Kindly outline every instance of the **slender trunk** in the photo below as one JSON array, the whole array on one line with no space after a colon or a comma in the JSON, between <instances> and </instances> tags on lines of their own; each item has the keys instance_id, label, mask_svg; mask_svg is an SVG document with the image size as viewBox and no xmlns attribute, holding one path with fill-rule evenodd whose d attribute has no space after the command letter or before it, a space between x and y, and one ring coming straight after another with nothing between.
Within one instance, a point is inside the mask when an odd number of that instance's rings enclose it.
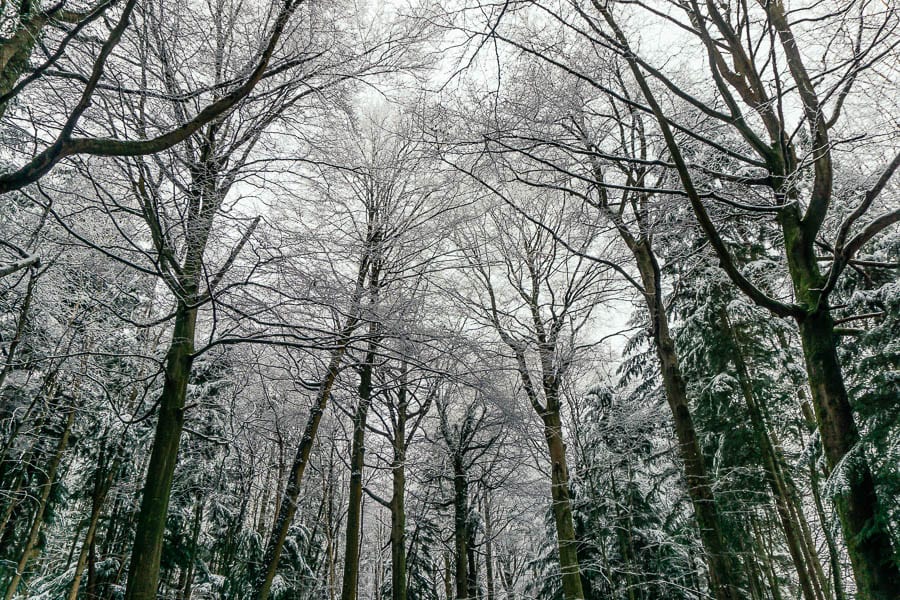
<instances>
[{"instance_id":1,"label":"slender trunk","mask_svg":"<svg viewBox=\"0 0 900 600\"><path fill-rule=\"evenodd\" d=\"M788 480L781 483L788 490L789 506L796 527L801 532L802 547L811 570L810 574L819 596L824 599L832 597L829 582L825 576L819 554L813 541L811 530L802 509L802 505L793 487L793 482ZM784 473L784 464L782 456L782 473Z\"/></svg>"},{"instance_id":2,"label":"slender trunk","mask_svg":"<svg viewBox=\"0 0 900 600\"><path fill-rule=\"evenodd\" d=\"M838 548L828 519L823 504L819 487L819 477L816 458L814 454L809 460L810 476L810 485L816 510L828 548L834 595L835 600L845 600L846 596L844 591L842 570Z\"/></svg>"},{"instance_id":3,"label":"slender trunk","mask_svg":"<svg viewBox=\"0 0 900 600\"><path fill-rule=\"evenodd\" d=\"M24 483L25 479L24 470L27 466L27 462L28 458L27 453L23 461L23 471L21 471L15 476L13 485L8 489L3 492L9 498L2 519L0 519L0 544L5 546L12 536L15 526L12 517L19 505L21 499L28 496L23 491Z\"/></svg>"},{"instance_id":4,"label":"slender trunk","mask_svg":"<svg viewBox=\"0 0 900 600\"><path fill-rule=\"evenodd\" d=\"M401 402L398 408L397 426L393 441L394 453L392 468L392 494L390 502L391 520L391 532L390 536L391 552L392 600L406 600L407 592L406 570L407 564L405 526L406 528L405 501L405 487L406 483L405 470L406 435L406 405Z\"/></svg>"},{"instance_id":5,"label":"slender trunk","mask_svg":"<svg viewBox=\"0 0 900 600\"><path fill-rule=\"evenodd\" d=\"M467 584L467 590L468 598L478 600L480 599L480 593L477 582L478 565L475 548L476 544L476 538L475 540L476 531L471 525L468 530L469 538L467 545L468 579Z\"/></svg>"},{"instance_id":6,"label":"slender trunk","mask_svg":"<svg viewBox=\"0 0 900 600\"><path fill-rule=\"evenodd\" d=\"M370 341L364 364L360 367L360 382L358 388L359 398L356 413L353 420L353 435L351 447L350 467L351 471L350 476L348 500L347 523L345 533L345 548L341 600L356 600L358 593L358 587L361 525L362 515L361 511L365 446L365 433L367 416L372 396L372 378L375 355L374 342Z\"/></svg>"},{"instance_id":7,"label":"slender trunk","mask_svg":"<svg viewBox=\"0 0 900 600\"><path fill-rule=\"evenodd\" d=\"M844 600L843 577L837 544L825 512L821 497L819 480L818 453L811 453L808 462L810 487L816 509L817 516L826 544L829 554L829 562L832 572L832 587L834 600ZM788 357L792 353L792 348L783 332L779 329L777 337L785 358L783 364L786 371L791 374L791 379L797 390L797 398L801 414L809 432L814 434L817 426L814 412L809 402L807 392L807 380L794 375L796 371ZM796 489L793 489L794 500L797 505L797 510L802 516L802 509L799 505ZM823 573L822 579L826 580Z\"/></svg>"},{"instance_id":8,"label":"slender trunk","mask_svg":"<svg viewBox=\"0 0 900 600\"><path fill-rule=\"evenodd\" d=\"M772 560L772 554L769 548L764 544L761 530L762 528L755 514L751 519L751 524L754 535L756 550L754 554L761 558L765 564L762 570L768 582L769 589L773 600L782 600L781 587Z\"/></svg>"},{"instance_id":9,"label":"slender trunk","mask_svg":"<svg viewBox=\"0 0 900 600\"><path fill-rule=\"evenodd\" d=\"M333 442L330 447L327 476L323 478L323 496L325 503L325 519L327 583L328 595L329 600L334 600L336 584L335 535L334 504L334 490L335 486L334 469L334 456L335 446Z\"/></svg>"},{"instance_id":10,"label":"slender trunk","mask_svg":"<svg viewBox=\"0 0 900 600\"><path fill-rule=\"evenodd\" d=\"M29 278L25 294L16 323L14 334L7 347L6 353L5 362L0 372L0 389L1 391L8 375L13 369L15 365L16 353L18 347L22 339L28 320L28 314L33 296L34 288L37 278L33 268L29 273ZM19 427L16 427L11 437L14 437ZM6 457L0 455L0 462Z\"/></svg>"},{"instance_id":11,"label":"slender trunk","mask_svg":"<svg viewBox=\"0 0 900 600\"><path fill-rule=\"evenodd\" d=\"M549 408L557 405L556 399L548 398L548 408L542 416L544 424L544 433L549 452L551 464L551 482L552 510L556 527L563 593L565 600L583 600L584 596L577 554L578 545L576 540L570 495L567 463L562 432L561 418L558 409Z\"/></svg>"},{"instance_id":12,"label":"slender trunk","mask_svg":"<svg viewBox=\"0 0 900 600\"><path fill-rule=\"evenodd\" d=\"M30 530L18 564L6 591L5 600L11 600L16 592L28 562L32 557L32 553L38 541L51 491L56 479L56 474L69 440L72 425L74 421L75 410L74 406L69 409L64 428L52 458L46 470L46 478L40 494Z\"/></svg>"},{"instance_id":13,"label":"slender trunk","mask_svg":"<svg viewBox=\"0 0 900 600\"><path fill-rule=\"evenodd\" d=\"M75 550L81 537L82 532L86 523L85 521L80 519L77 524L73 540L66 558L64 570L67 571L71 565L74 557Z\"/></svg>"},{"instance_id":14,"label":"slender trunk","mask_svg":"<svg viewBox=\"0 0 900 600\"><path fill-rule=\"evenodd\" d=\"M130 564L125 600L155 600L157 592L162 546L170 494L176 465L184 419L185 397L192 367L197 309L180 301L175 320L175 325L166 361L164 384L159 404L159 414L142 496Z\"/></svg>"},{"instance_id":15,"label":"slender trunk","mask_svg":"<svg viewBox=\"0 0 900 600\"><path fill-rule=\"evenodd\" d=\"M453 600L454 597L452 584L453 578L451 571L450 561L447 553L443 553L444 569L444 578L445 596L446 600Z\"/></svg>"},{"instance_id":16,"label":"slender trunk","mask_svg":"<svg viewBox=\"0 0 900 600\"><path fill-rule=\"evenodd\" d=\"M674 343L669 332L668 319L661 292L661 275L659 265L647 241L632 246L644 287L644 292L651 319L651 326L662 376L666 398L673 416L676 436L684 468L685 479L699 529L700 537L705 553L712 595L718 600L739 600L738 580L732 559L724 543L721 521L690 410L686 385L680 369Z\"/></svg>"},{"instance_id":17,"label":"slender trunk","mask_svg":"<svg viewBox=\"0 0 900 600\"><path fill-rule=\"evenodd\" d=\"M485 491L483 507L484 508L485 558L486 594L486 600L495 600L495 587L493 561L493 535L492 518L489 492Z\"/></svg>"},{"instance_id":18,"label":"slender trunk","mask_svg":"<svg viewBox=\"0 0 900 600\"><path fill-rule=\"evenodd\" d=\"M455 551L454 555L456 600L466 600L468 596L468 590L467 547L469 539L468 528L469 524L468 505L468 486L467 475L463 465L463 456L454 456L454 533Z\"/></svg>"},{"instance_id":19,"label":"slender trunk","mask_svg":"<svg viewBox=\"0 0 900 600\"><path fill-rule=\"evenodd\" d=\"M309 416L289 474L288 481L282 496L264 557L257 587L256 600L266 600L269 595L286 538L296 511L302 481L320 422L333 388L346 348L346 341L333 351L326 376L321 385Z\"/></svg>"},{"instance_id":20,"label":"slender trunk","mask_svg":"<svg viewBox=\"0 0 900 600\"><path fill-rule=\"evenodd\" d=\"M626 588L629 600L636 600L636 590L632 576L633 566L631 547L626 538L630 535L630 531L624 526L625 517L622 513L621 507L622 501L619 496L617 488L614 470L610 468L610 485L611 499L615 507L614 511L616 522L614 525L615 534L624 565L624 573L626 581Z\"/></svg>"},{"instance_id":21,"label":"slender trunk","mask_svg":"<svg viewBox=\"0 0 900 600\"><path fill-rule=\"evenodd\" d=\"M263 487L261 493L258 510L258 517L256 520L256 528L258 533L261 537L265 535L265 530L267 522L267 511L269 500L269 494L272 470L272 465L266 465L266 473ZM280 486L280 481L276 483L279 488Z\"/></svg>"},{"instance_id":22,"label":"slender trunk","mask_svg":"<svg viewBox=\"0 0 900 600\"><path fill-rule=\"evenodd\" d=\"M191 531L190 546L188 550L188 563L183 574L183 584L180 588L180 595L181 600L190 600L192 592L192 588L198 543L202 520L204 506L202 496L198 493L197 503L195 509L194 518Z\"/></svg>"}]
</instances>

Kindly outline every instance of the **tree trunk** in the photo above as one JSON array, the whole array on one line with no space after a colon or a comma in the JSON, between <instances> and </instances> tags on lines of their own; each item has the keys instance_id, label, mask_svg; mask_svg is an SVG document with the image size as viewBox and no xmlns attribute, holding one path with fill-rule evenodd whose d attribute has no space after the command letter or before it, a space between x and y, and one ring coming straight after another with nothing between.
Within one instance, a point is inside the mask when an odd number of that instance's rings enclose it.
<instances>
[{"instance_id":1,"label":"tree trunk","mask_svg":"<svg viewBox=\"0 0 900 600\"><path fill-rule=\"evenodd\" d=\"M468 486L467 475L463 465L462 456L454 456L454 533L455 551L454 555L456 600L466 600L468 596L467 546L469 541Z\"/></svg>"},{"instance_id":2,"label":"tree trunk","mask_svg":"<svg viewBox=\"0 0 900 600\"><path fill-rule=\"evenodd\" d=\"M843 571L840 560L837 544L825 512L821 497L818 462L819 453L810 453L808 461L810 487L819 522L828 550L831 569L833 599L838 600L845 600L845 595L843 585ZM788 358L791 352L792 348L783 332L779 330L777 336L779 344L783 351L784 360L783 365L786 371L791 374L791 380L797 389L797 398L801 414L809 432L814 433L817 427L814 412L809 402L807 394L807 387L808 381L795 376L796 371ZM802 510L795 491L794 498L798 511L802 516Z\"/></svg>"},{"instance_id":3,"label":"tree trunk","mask_svg":"<svg viewBox=\"0 0 900 600\"><path fill-rule=\"evenodd\" d=\"M191 533L190 546L188 553L188 564L185 569L184 574L184 582L179 594L180 600L190 600L192 592L195 563L196 565L198 542L202 521L204 505L202 495L198 493Z\"/></svg>"},{"instance_id":4,"label":"tree trunk","mask_svg":"<svg viewBox=\"0 0 900 600\"><path fill-rule=\"evenodd\" d=\"M53 456L46 470L46 478L41 490L31 527L18 564L6 591L5 600L10 600L15 595L25 569L39 538L40 531L43 525L45 512L56 477L57 471L68 443L71 428L74 421L75 410L74 406L69 409L64 427Z\"/></svg>"},{"instance_id":5,"label":"tree trunk","mask_svg":"<svg viewBox=\"0 0 900 600\"><path fill-rule=\"evenodd\" d=\"M356 413L353 420L353 435L351 447L350 467L351 471L349 484L347 522L345 533L345 548L341 600L356 600L358 593L361 524L362 516L361 510L363 489L363 478L365 447L365 433L367 417L372 395L372 380L375 356L374 342L370 341L364 363L360 369L360 382L358 388L359 398Z\"/></svg>"},{"instance_id":6,"label":"tree trunk","mask_svg":"<svg viewBox=\"0 0 900 600\"><path fill-rule=\"evenodd\" d=\"M454 596L453 591L453 584L452 586L453 577L451 570L449 558L445 552L443 555L444 567L444 576L445 598L447 600L453 600Z\"/></svg>"},{"instance_id":7,"label":"tree trunk","mask_svg":"<svg viewBox=\"0 0 900 600\"><path fill-rule=\"evenodd\" d=\"M193 360L194 343L197 309L181 301L175 316L175 325L166 361L164 385L159 404L159 414L138 517L125 596L126 600L155 600L157 592L162 546L170 494L176 465L184 419L185 398Z\"/></svg>"},{"instance_id":8,"label":"tree trunk","mask_svg":"<svg viewBox=\"0 0 900 600\"><path fill-rule=\"evenodd\" d=\"M737 581L732 559L725 546L721 522L690 410L685 382L680 369L674 343L669 332L668 319L661 292L661 275L658 263L648 242L641 242L632 246L644 287L644 293L651 319L651 326L662 376L666 398L673 416L675 431L684 468L685 478L706 557L712 595L718 600L740 600Z\"/></svg>"},{"instance_id":9,"label":"tree trunk","mask_svg":"<svg viewBox=\"0 0 900 600\"><path fill-rule=\"evenodd\" d=\"M489 492L485 490L483 506L484 510L485 544L485 566L486 588L486 600L495 600L495 588L493 558L493 533L491 507L489 497Z\"/></svg>"},{"instance_id":10,"label":"tree trunk","mask_svg":"<svg viewBox=\"0 0 900 600\"><path fill-rule=\"evenodd\" d=\"M862 449L858 447L860 437L854 421L836 352L836 342L831 315L825 312L806 316L799 324L816 417L826 461L831 471L839 469L846 482L841 493L835 499L835 505L840 518L848 551L861 597L873 600L886 600L900 598L900 572L894 555L890 537L881 518L873 478ZM846 458L853 451L853 457Z\"/></svg>"},{"instance_id":11,"label":"tree trunk","mask_svg":"<svg viewBox=\"0 0 900 600\"><path fill-rule=\"evenodd\" d=\"M636 588L634 583L632 574L634 569L632 547L628 539L631 533L630 528L625 526L626 519L621 507L624 501L619 495L617 488L614 469L610 469L610 486L611 498L615 507L614 513L616 521L613 526L620 553L624 564L624 572L626 583L626 588L629 600L636 600Z\"/></svg>"},{"instance_id":12,"label":"tree trunk","mask_svg":"<svg viewBox=\"0 0 900 600\"><path fill-rule=\"evenodd\" d=\"M808 310L797 319L818 429L826 462L831 472L841 469L841 479L846 482L835 501L860 596L869 600L886 600L900 598L900 572L885 521L881 517L873 477L863 451L858 445L860 438L847 393L837 352L838 339L834 331L834 323L826 298L820 298L820 292L825 283L819 269L812 240L809 236L796 205L779 213L784 234L788 264L797 301Z\"/></svg>"},{"instance_id":13,"label":"tree trunk","mask_svg":"<svg viewBox=\"0 0 900 600\"><path fill-rule=\"evenodd\" d=\"M405 487L406 481L405 472L406 436L406 404L402 402L398 406L397 425L393 441L394 451L392 470L392 494L390 503L391 519L391 532L390 536L391 552L392 600L406 600L407 592L406 572L407 568L406 543L405 529L406 525L405 504Z\"/></svg>"},{"instance_id":14,"label":"tree trunk","mask_svg":"<svg viewBox=\"0 0 900 600\"><path fill-rule=\"evenodd\" d=\"M83 544L79 554L72 583L67 598L71 600L77 600L79 590L85 567L87 566L89 555L93 547L103 505L120 465L120 459L116 458L105 475L101 477L104 466L102 457L100 466L95 473L94 489L92 496L91 512L88 529L85 535Z\"/></svg>"},{"instance_id":15,"label":"tree trunk","mask_svg":"<svg viewBox=\"0 0 900 600\"><path fill-rule=\"evenodd\" d=\"M755 515L751 516L751 525L754 535L755 545L757 549L756 553L765 563L762 569L764 575L768 581L770 594L773 600L782 600L781 588L773 563L771 550L764 544L761 531L762 527ZM755 558L751 556L751 559Z\"/></svg>"},{"instance_id":16,"label":"tree trunk","mask_svg":"<svg viewBox=\"0 0 900 600\"><path fill-rule=\"evenodd\" d=\"M836 600L845 600L842 568L837 544L824 508L819 487L819 478L816 455L812 455L809 461L811 490L816 510L826 542L829 553L829 560L833 585L833 595Z\"/></svg>"},{"instance_id":17,"label":"tree trunk","mask_svg":"<svg viewBox=\"0 0 900 600\"><path fill-rule=\"evenodd\" d=\"M562 435L562 427L560 414L558 408L554 408L558 402L554 399L548 398L548 408L542 416L544 424L544 433L549 452L551 464L551 482L552 510L556 527L563 593L565 600L583 600L584 596L577 554L578 545L576 540L569 488L567 463Z\"/></svg>"},{"instance_id":18,"label":"tree trunk","mask_svg":"<svg viewBox=\"0 0 900 600\"><path fill-rule=\"evenodd\" d=\"M467 545L468 578L467 585L467 590L468 598L476 600L480 600L480 592L477 579L478 567L477 557L475 548L476 544L476 530L470 525L468 530L469 538Z\"/></svg>"}]
</instances>

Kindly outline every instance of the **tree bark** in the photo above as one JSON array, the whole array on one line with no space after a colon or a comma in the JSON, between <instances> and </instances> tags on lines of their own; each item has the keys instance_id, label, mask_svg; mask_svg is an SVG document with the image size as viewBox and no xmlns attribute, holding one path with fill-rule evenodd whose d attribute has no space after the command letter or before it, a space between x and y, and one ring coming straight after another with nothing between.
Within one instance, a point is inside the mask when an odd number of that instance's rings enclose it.
<instances>
[{"instance_id":1,"label":"tree bark","mask_svg":"<svg viewBox=\"0 0 900 600\"><path fill-rule=\"evenodd\" d=\"M493 558L493 529L492 516L489 492L485 490L483 505L484 512L485 542L485 566L486 588L486 600L495 600L495 584Z\"/></svg>"},{"instance_id":2,"label":"tree bark","mask_svg":"<svg viewBox=\"0 0 900 600\"><path fill-rule=\"evenodd\" d=\"M544 423L544 434L548 449L551 463L551 481L552 511L556 527L563 593L565 600L584 600L584 595L577 553L578 544L576 538L570 496L568 469L562 433L562 425L556 399L548 399L548 408L541 417Z\"/></svg>"},{"instance_id":3,"label":"tree bark","mask_svg":"<svg viewBox=\"0 0 900 600\"><path fill-rule=\"evenodd\" d=\"M832 472L839 468L847 483L834 501L840 518L849 555L861 597L873 600L887 600L900 598L900 573L886 526L881 518L872 473L861 448L857 447L860 439L846 391L836 351L836 342L831 314L825 312L806 316L799 323L814 406L826 462Z\"/></svg>"},{"instance_id":4,"label":"tree bark","mask_svg":"<svg viewBox=\"0 0 900 600\"><path fill-rule=\"evenodd\" d=\"M102 457L100 465L95 474L94 490L92 495L91 512L88 528L76 564L73 580L67 598L71 600L77 600L78 595L85 568L88 563L89 554L94 545L96 533L105 500L114 480L119 468L121 460L117 457L104 476L103 472L104 466Z\"/></svg>"},{"instance_id":5,"label":"tree bark","mask_svg":"<svg viewBox=\"0 0 900 600\"><path fill-rule=\"evenodd\" d=\"M398 406L397 425L393 441L392 488L392 494L390 502L391 520L391 532L390 536L391 550L392 600L406 600L407 592L406 572L407 568L406 541L405 487L406 483L405 471L406 449L406 403L401 401Z\"/></svg>"},{"instance_id":6,"label":"tree bark","mask_svg":"<svg viewBox=\"0 0 900 600\"><path fill-rule=\"evenodd\" d=\"M729 338L733 348L732 358L740 388L750 416L751 425L757 440L762 457L762 464L785 539L798 579L803 596L807 600L824 600L818 581L814 581L815 574L809 571L801 534L793 518L790 495L782 476L781 467L782 461L770 437L767 425L753 389L749 368L744 358L738 334L734 329L724 307L720 307L719 314L722 328Z\"/></svg>"},{"instance_id":7,"label":"tree bark","mask_svg":"<svg viewBox=\"0 0 900 600\"><path fill-rule=\"evenodd\" d=\"M457 455L453 457L454 479L454 555L456 600L466 600L468 596L468 567L467 563L469 534L468 482L462 456Z\"/></svg>"},{"instance_id":8,"label":"tree bark","mask_svg":"<svg viewBox=\"0 0 900 600\"><path fill-rule=\"evenodd\" d=\"M126 600L155 600L157 592L162 546L170 494L176 465L184 419L185 398L193 360L194 343L197 309L179 301L172 338L166 361L165 378L159 405L159 414L138 517L125 596Z\"/></svg>"},{"instance_id":9,"label":"tree bark","mask_svg":"<svg viewBox=\"0 0 900 600\"><path fill-rule=\"evenodd\" d=\"M795 205L782 210L779 216L785 241L786 253L794 290L799 304L807 309L797 320L815 414L824 455L830 471L840 470L846 484L835 499L835 506L841 522L859 593L868 600L888 600L900 597L900 569L884 519L880 518L879 504L871 471L867 459L859 446L860 436L854 418L837 353L838 338L834 331L834 323L827 299L819 296L826 282L821 275L807 223L800 217L799 208Z\"/></svg>"},{"instance_id":10,"label":"tree bark","mask_svg":"<svg viewBox=\"0 0 900 600\"><path fill-rule=\"evenodd\" d=\"M188 553L188 564L185 568L183 575L184 579L184 583L179 592L179 596L180 600L190 600L192 592L192 588L194 575L194 570L197 558L197 552L199 536L201 527L204 507L204 503L202 495L198 493L195 509L193 522L191 532L190 547Z\"/></svg>"}]
</instances>

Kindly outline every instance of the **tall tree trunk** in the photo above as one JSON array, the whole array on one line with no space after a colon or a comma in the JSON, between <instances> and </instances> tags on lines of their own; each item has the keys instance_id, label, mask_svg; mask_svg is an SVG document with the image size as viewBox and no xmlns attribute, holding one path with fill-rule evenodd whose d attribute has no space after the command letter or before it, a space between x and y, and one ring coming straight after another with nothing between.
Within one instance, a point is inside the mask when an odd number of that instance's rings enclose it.
<instances>
[{"instance_id":1,"label":"tall tree trunk","mask_svg":"<svg viewBox=\"0 0 900 600\"><path fill-rule=\"evenodd\" d=\"M332 351L327 371L321 384L315 401L309 416L289 474L287 483L278 503L278 508L257 581L256 590L256 600L267 600L271 589L285 541L296 511L302 480L323 414L328 402L351 338L359 322L360 318L358 314L353 314L348 319L340 333L336 347ZM357 273L354 292L351 301L352 306L358 308L370 268L371 246L361 258Z\"/></svg>"},{"instance_id":2,"label":"tall tree trunk","mask_svg":"<svg viewBox=\"0 0 900 600\"><path fill-rule=\"evenodd\" d=\"M900 573L886 526L880 512L873 477L862 449L858 446L860 439L844 384L841 368L837 356L833 321L829 312L823 311L800 319L799 325L815 412L824 454L830 470L840 469L842 478L846 483L835 499L835 504L842 526L858 589L862 597L873 600L887 600L900 598ZM852 451L854 456L847 458Z\"/></svg>"},{"instance_id":3,"label":"tall tree trunk","mask_svg":"<svg viewBox=\"0 0 900 600\"><path fill-rule=\"evenodd\" d=\"M845 600L842 569L838 547L823 505L819 484L819 472L816 455L812 455L809 460L811 490L816 510L828 548L834 596L835 600Z\"/></svg>"},{"instance_id":4,"label":"tall tree trunk","mask_svg":"<svg viewBox=\"0 0 900 600\"><path fill-rule=\"evenodd\" d=\"M406 447L406 406L404 402L400 402L398 407L397 424L393 442L392 487L392 494L390 502L391 520L391 531L390 535L391 551L392 600L406 600L407 592L406 572L407 568L406 541L405 487L406 483L405 471Z\"/></svg>"},{"instance_id":5,"label":"tall tree trunk","mask_svg":"<svg viewBox=\"0 0 900 600\"><path fill-rule=\"evenodd\" d=\"M446 552L443 553L445 598L447 600L453 600L454 596L453 591L453 575L451 571L450 560Z\"/></svg>"},{"instance_id":6,"label":"tall tree trunk","mask_svg":"<svg viewBox=\"0 0 900 600\"><path fill-rule=\"evenodd\" d=\"M826 544L829 554L829 563L831 567L832 585L833 596L835 600L844 600L843 573L837 544L824 508L821 497L818 462L819 452L810 453L808 462L810 487L818 519ZM795 376L796 371L790 359L793 349L782 330L778 330L777 338L784 357L783 366L786 372L791 373L791 380L797 389L797 397L801 414L809 432L814 433L817 429L815 414L808 400L807 389L808 380ZM803 513L795 494L795 500L798 512Z\"/></svg>"},{"instance_id":7,"label":"tall tree trunk","mask_svg":"<svg viewBox=\"0 0 900 600\"><path fill-rule=\"evenodd\" d=\"M454 474L454 541L455 549L454 556L456 600L466 600L468 596L468 571L467 564L469 533L468 482L462 456L456 455L453 460Z\"/></svg>"},{"instance_id":8,"label":"tall tree trunk","mask_svg":"<svg viewBox=\"0 0 900 600\"><path fill-rule=\"evenodd\" d=\"M68 411L63 431L59 439L54 453L46 470L45 482L42 486L37 506L21 557L12 576L5 595L5 600L11 600L16 592L28 562L32 557L32 553L38 541L51 491L56 479L56 474L69 440L72 425L74 421L75 409L73 405Z\"/></svg>"},{"instance_id":9,"label":"tall tree trunk","mask_svg":"<svg viewBox=\"0 0 900 600\"><path fill-rule=\"evenodd\" d=\"M470 525L468 530L469 538L467 545L468 578L467 585L467 590L468 598L476 600L480 600L480 590L478 586L478 564L476 550L476 529Z\"/></svg>"},{"instance_id":10,"label":"tall tree trunk","mask_svg":"<svg viewBox=\"0 0 900 600\"><path fill-rule=\"evenodd\" d=\"M197 552L199 536L203 517L204 504L202 495L198 493L195 509L194 518L191 531L190 546L188 550L188 564L185 569L183 575L184 581L182 586L179 591L179 596L180 600L190 600L191 597L195 566L197 558Z\"/></svg>"},{"instance_id":11,"label":"tall tree trunk","mask_svg":"<svg viewBox=\"0 0 900 600\"><path fill-rule=\"evenodd\" d=\"M781 591L781 587L773 564L771 549L764 544L762 537L762 526L754 513L751 517L751 526L754 536L756 551L754 554L764 561L764 565L761 569L768 582L770 594L773 600L781 600L782 596ZM751 560L756 563L755 556L750 556ZM755 574L754 579L759 579Z\"/></svg>"},{"instance_id":12,"label":"tall tree trunk","mask_svg":"<svg viewBox=\"0 0 900 600\"><path fill-rule=\"evenodd\" d=\"M683 464L688 493L691 500L706 558L712 594L718 600L739 600L738 580L731 556L724 542L721 521L690 410L686 385L680 369L674 342L669 332L668 317L661 293L661 275L658 262L648 242L642 241L631 244L644 287L644 293L651 319L651 327L662 376L666 398L673 416L675 431Z\"/></svg>"},{"instance_id":13,"label":"tall tree trunk","mask_svg":"<svg viewBox=\"0 0 900 600\"><path fill-rule=\"evenodd\" d=\"M170 494L173 480L183 427L186 392L192 368L197 310L190 302L179 301L171 342L166 360L164 385L159 404L159 414L142 496L130 564L125 600L155 600L157 592L162 546Z\"/></svg>"},{"instance_id":14,"label":"tall tree trunk","mask_svg":"<svg viewBox=\"0 0 900 600\"><path fill-rule=\"evenodd\" d=\"M624 565L624 572L626 583L626 588L629 600L636 600L636 590L632 574L634 567L631 546L627 538L631 535L630 528L626 527L624 522L626 519L622 512L621 507L624 499L620 498L617 487L614 469L610 469L610 488L611 498L615 508L614 513L616 521L614 525L615 534Z\"/></svg>"},{"instance_id":15,"label":"tall tree trunk","mask_svg":"<svg viewBox=\"0 0 900 600\"><path fill-rule=\"evenodd\" d=\"M351 470L348 497L347 523L345 531L344 565L342 585L341 600L356 600L358 592L361 523L362 517L363 472L364 468L366 420L373 392L372 381L375 356L374 341L370 341L364 363L360 368L360 382L358 388L358 405L353 421L353 434L351 448L350 466Z\"/></svg>"},{"instance_id":16,"label":"tall tree trunk","mask_svg":"<svg viewBox=\"0 0 900 600\"><path fill-rule=\"evenodd\" d=\"M563 593L565 600L584 600L584 595L577 553L578 544L576 539L569 486L568 468L562 432L561 418L557 398L547 398L548 409L541 416L544 423L544 434L548 449L551 463L551 481L552 511L556 527Z\"/></svg>"},{"instance_id":17,"label":"tall tree trunk","mask_svg":"<svg viewBox=\"0 0 900 600\"><path fill-rule=\"evenodd\" d=\"M495 587L493 557L493 525L489 491L485 490L483 499L485 538L485 566L486 588L486 600L495 600Z\"/></svg>"}]
</instances>

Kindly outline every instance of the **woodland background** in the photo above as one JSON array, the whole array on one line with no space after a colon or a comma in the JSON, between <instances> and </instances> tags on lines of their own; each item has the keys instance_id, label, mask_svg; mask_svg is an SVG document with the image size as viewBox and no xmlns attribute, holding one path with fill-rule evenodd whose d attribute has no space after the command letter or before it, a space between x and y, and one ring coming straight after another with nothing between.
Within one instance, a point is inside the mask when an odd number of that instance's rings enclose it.
<instances>
[{"instance_id":1,"label":"woodland background","mask_svg":"<svg viewBox=\"0 0 900 600\"><path fill-rule=\"evenodd\" d=\"M614 599L895 600L900 597L900 112L900 17L896 3L882 0L477 0L370 3L306 0L2 0L0 17L0 593L6 599L106 599L549 600Z\"/></svg>"}]
</instances>

